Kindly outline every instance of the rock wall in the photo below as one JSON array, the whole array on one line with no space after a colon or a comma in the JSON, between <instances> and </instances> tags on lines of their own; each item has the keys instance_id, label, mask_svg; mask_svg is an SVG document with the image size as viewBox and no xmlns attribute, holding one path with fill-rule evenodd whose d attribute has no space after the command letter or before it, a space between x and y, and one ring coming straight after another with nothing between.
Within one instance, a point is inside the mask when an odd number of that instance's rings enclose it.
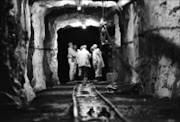
<instances>
[{"instance_id":1,"label":"rock wall","mask_svg":"<svg viewBox=\"0 0 180 122\"><path fill-rule=\"evenodd\" d=\"M180 0L156 0L158 1L152 0L153 1L147 0L138 0L140 1L130 3L124 6L120 14L120 26L122 38L122 44L121 48L122 50L121 55L122 53L123 60L127 61L132 71L132 78L131 80L136 82L140 81L143 85L145 94L149 94L160 98L163 97L174 97L179 96L180 92L180 80L179 82L180 75L179 70L179 65L180 57L179 59L180 39Z\"/></svg>"},{"instance_id":2,"label":"rock wall","mask_svg":"<svg viewBox=\"0 0 180 122\"><path fill-rule=\"evenodd\" d=\"M136 68L138 66L139 50L139 37L138 37L140 25L139 7L139 3L137 2L133 2L123 6L123 7L119 15L120 22L121 40L122 45L120 48L120 54L119 56L121 61L120 61L122 66L121 67L126 73L127 75L124 80L121 80L121 82L130 82L135 83L139 82L138 75ZM119 70L119 76L121 77L125 76L123 72ZM123 74L123 76L120 75Z\"/></svg>"},{"instance_id":3,"label":"rock wall","mask_svg":"<svg viewBox=\"0 0 180 122\"><path fill-rule=\"evenodd\" d=\"M29 80L27 77L27 67L26 63L27 59L28 44L30 35L29 22L30 18L28 18L24 17L25 13L26 12L29 16L28 12L29 8L28 7L28 1L22 0L3 0L0 4L0 12L2 17L0 19L0 39L1 37L0 46L0 72L1 76L0 89L0 94L1 104L14 104L18 107L22 107L26 102L31 100L33 99L35 95L29 82Z\"/></svg>"},{"instance_id":4,"label":"rock wall","mask_svg":"<svg viewBox=\"0 0 180 122\"><path fill-rule=\"evenodd\" d=\"M141 75L141 80L144 84L146 93L159 97L168 97L179 96L180 82L179 77L180 79L179 65L180 57L179 59L180 39L180 0L156 0L158 1L152 0L143 0L141 7L144 6L141 10L141 23L142 27L139 35L140 45L139 50L140 54L139 67L139 71Z\"/></svg>"},{"instance_id":5,"label":"rock wall","mask_svg":"<svg viewBox=\"0 0 180 122\"><path fill-rule=\"evenodd\" d=\"M32 56L33 74L33 81L35 91L39 91L45 89L46 89L46 78L44 74L43 64L44 50L44 44L43 42L45 38L45 29L44 18L46 13L46 9L42 7L40 7L38 3L34 3L31 10L32 16L32 24L34 33L33 37L34 36L32 41L34 42L33 48L34 48L33 56Z\"/></svg>"},{"instance_id":6,"label":"rock wall","mask_svg":"<svg viewBox=\"0 0 180 122\"><path fill-rule=\"evenodd\" d=\"M46 79L47 86L51 86L57 84L59 84L60 83L57 72L58 70L58 66L57 55L58 51L57 42L57 38L56 25L54 23L54 19L52 18L47 15L45 18L45 29L46 27L45 32L46 34L44 42L45 51L44 54L44 67L45 71Z\"/></svg>"}]
</instances>

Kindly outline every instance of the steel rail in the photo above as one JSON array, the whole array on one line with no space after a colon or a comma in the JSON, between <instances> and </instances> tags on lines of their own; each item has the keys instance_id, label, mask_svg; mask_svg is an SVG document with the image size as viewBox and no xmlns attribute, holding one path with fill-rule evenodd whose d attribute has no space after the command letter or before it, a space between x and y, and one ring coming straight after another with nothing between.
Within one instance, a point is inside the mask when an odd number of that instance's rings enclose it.
<instances>
[{"instance_id":1,"label":"steel rail","mask_svg":"<svg viewBox=\"0 0 180 122\"><path fill-rule=\"evenodd\" d=\"M83 109L82 105L83 106L87 106L85 105L89 103L87 102L94 100L95 97L96 99L94 106L91 102L92 105L86 105L88 106L92 106L93 108L98 106L96 102L99 102L99 105L106 106L107 110L109 110L110 116L111 116L113 110L114 116L115 118L112 120L109 118L104 117L109 120L106 121L106 122L110 122L117 119L117 120L121 120L118 122L133 122L127 118L122 114L121 114L115 106L99 92L96 88L94 84L87 83L86 85L88 85L91 87L87 87L91 92L91 94L88 94L88 92L85 94L79 94L82 93L78 91L84 91L84 88L86 88L86 86L84 87L83 85L85 84L80 83L82 84L78 84L74 87L72 96L73 100L73 108L74 122L77 122L88 121L88 120L92 121L94 119L95 119L96 122L100 121L101 122L102 117L101 119L99 116L96 116L95 118L92 117L92 120L91 120L91 118L86 120L87 119L83 119L82 113L83 113L81 109ZM87 103L83 103L85 100L86 102ZM87 99L87 97L89 101L86 101ZM97 110L96 108L95 110ZM84 101L83 100L84 98Z\"/></svg>"},{"instance_id":2,"label":"steel rail","mask_svg":"<svg viewBox=\"0 0 180 122\"><path fill-rule=\"evenodd\" d=\"M95 88L96 89L94 89L99 96L112 108L121 119L125 122L133 122L131 120L127 118L122 114L121 114L117 108L111 103L113 102L111 102L106 98Z\"/></svg>"},{"instance_id":3,"label":"steel rail","mask_svg":"<svg viewBox=\"0 0 180 122\"><path fill-rule=\"evenodd\" d=\"M76 85L73 89L72 100L73 98L73 114L75 122L77 121L78 117L78 107L77 109L78 105L77 107L76 94L75 96L76 91L75 91L78 85Z\"/></svg>"}]
</instances>

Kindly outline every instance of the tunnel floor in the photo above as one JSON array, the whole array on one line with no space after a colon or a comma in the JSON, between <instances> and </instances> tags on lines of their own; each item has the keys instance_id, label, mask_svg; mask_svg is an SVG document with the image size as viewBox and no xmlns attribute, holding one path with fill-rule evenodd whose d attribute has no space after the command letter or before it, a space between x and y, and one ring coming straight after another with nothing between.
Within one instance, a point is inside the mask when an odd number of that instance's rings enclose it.
<instances>
[{"instance_id":1,"label":"tunnel floor","mask_svg":"<svg viewBox=\"0 0 180 122\"><path fill-rule=\"evenodd\" d=\"M25 109L16 110L8 108L6 109L0 109L0 115L1 113L0 120L2 122L38 122L60 122L58 121L65 122L73 122L73 108L72 110L73 105L72 96L73 88L76 84L78 82L74 83L72 82L65 85L61 85L55 86L52 88L47 89L37 93L37 97L31 102L29 106ZM120 112L125 116L131 120L135 122L176 122L180 121L180 104L179 99L171 99L171 100L166 98L160 99L154 98L146 95L124 94L115 93L113 94L107 93L105 87L110 83L106 81L102 81L100 82L95 82L96 89L104 96L115 105L115 106L118 110Z\"/></svg>"}]
</instances>

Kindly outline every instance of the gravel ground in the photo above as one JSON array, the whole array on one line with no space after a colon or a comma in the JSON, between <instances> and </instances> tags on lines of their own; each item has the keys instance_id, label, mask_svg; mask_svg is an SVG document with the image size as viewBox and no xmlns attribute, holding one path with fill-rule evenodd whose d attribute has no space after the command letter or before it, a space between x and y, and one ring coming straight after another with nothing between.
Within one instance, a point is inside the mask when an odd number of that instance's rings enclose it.
<instances>
[{"instance_id":1,"label":"gravel ground","mask_svg":"<svg viewBox=\"0 0 180 122\"><path fill-rule=\"evenodd\" d=\"M174 99L164 98L162 99L154 98L151 96L143 95L131 94L125 93L127 94L117 93L107 93L104 84L101 86L98 82L97 85L99 87L96 87L108 100L112 102L119 111L125 116L135 122L179 122L180 120L180 99L178 98Z\"/></svg>"},{"instance_id":2,"label":"gravel ground","mask_svg":"<svg viewBox=\"0 0 180 122\"><path fill-rule=\"evenodd\" d=\"M13 105L4 106L3 108L7 108L5 109L0 109L0 122L73 122L72 105L72 91L75 84L76 83L72 83L65 85L61 86L57 86L53 88L49 89L43 91L38 93L36 98L32 101L29 107L25 109L14 109ZM107 84L110 84L107 82L95 82L96 86L97 89L108 99L109 99L122 114L128 118L129 118L134 122L179 122L180 120L180 100L179 98L175 99L167 99L169 98L159 99L149 96L133 94L119 94L121 93L114 94L116 93L112 94L107 93L105 88Z\"/></svg>"}]
</instances>

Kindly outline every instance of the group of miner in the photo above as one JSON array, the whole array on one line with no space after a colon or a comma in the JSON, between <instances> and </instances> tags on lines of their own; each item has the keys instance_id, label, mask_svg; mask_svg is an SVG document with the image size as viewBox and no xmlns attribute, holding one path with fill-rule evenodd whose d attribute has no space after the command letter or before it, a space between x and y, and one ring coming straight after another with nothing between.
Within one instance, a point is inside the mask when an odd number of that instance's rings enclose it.
<instances>
[{"instance_id":1,"label":"group of miner","mask_svg":"<svg viewBox=\"0 0 180 122\"><path fill-rule=\"evenodd\" d=\"M77 49L77 45L74 45L71 41L68 45L68 55L67 55L69 66L69 77L70 81L74 81L75 80L75 76L77 73L79 78L86 81L88 80L88 72L91 67L90 59L91 60L92 58L92 66L95 72L95 77L98 81L99 80L102 78L102 68L105 66L104 63L102 56L102 53L100 49L99 49L97 44L93 44L90 49L91 53L88 51L87 46L88 45L81 45L79 49Z\"/></svg>"}]
</instances>

